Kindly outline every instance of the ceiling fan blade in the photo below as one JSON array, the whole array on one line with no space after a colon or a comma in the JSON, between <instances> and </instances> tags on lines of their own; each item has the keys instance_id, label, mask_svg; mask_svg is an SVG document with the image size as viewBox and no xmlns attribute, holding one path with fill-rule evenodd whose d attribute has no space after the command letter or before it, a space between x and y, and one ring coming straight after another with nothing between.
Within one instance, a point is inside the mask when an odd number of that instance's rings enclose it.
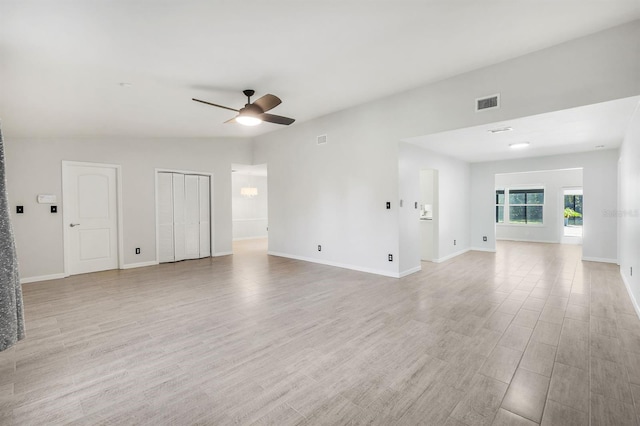
<instances>
[{"instance_id":1,"label":"ceiling fan blade","mask_svg":"<svg viewBox=\"0 0 640 426\"><path fill-rule=\"evenodd\" d=\"M236 120L237 116L234 117L224 122L225 124L228 123L236 123Z\"/></svg>"},{"instance_id":2,"label":"ceiling fan blade","mask_svg":"<svg viewBox=\"0 0 640 426\"><path fill-rule=\"evenodd\" d=\"M209 105L225 109L237 112L240 110L236 109L216 104L201 100L193 98L192 99L192 100L198 102Z\"/></svg>"},{"instance_id":3,"label":"ceiling fan blade","mask_svg":"<svg viewBox=\"0 0 640 426\"><path fill-rule=\"evenodd\" d=\"M296 120L291 118L270 114L264 113L260 115L260 117L263 121L278 124L285 125L289 125L291 124Z\"/></svg>"},{"instance_id":4,"label":"ceiling fan blade","mask_svg":"<svg viewBox=\"0 0 640 426\"><path fill-rule=\"evenodd\" d=\"M282 102L277 96L271 94L266 94L252 103L258 106L265 112L277 106Z\"/></svg>"}]
</instances>

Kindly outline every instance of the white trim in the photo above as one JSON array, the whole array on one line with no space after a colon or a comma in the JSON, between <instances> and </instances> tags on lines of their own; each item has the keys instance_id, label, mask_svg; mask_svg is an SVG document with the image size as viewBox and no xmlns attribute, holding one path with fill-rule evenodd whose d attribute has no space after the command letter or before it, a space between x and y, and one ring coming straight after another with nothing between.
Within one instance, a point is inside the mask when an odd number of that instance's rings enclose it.
<instances>
[{"instance_id":1,"label":"white trim","mask_svg":"<svg viewBox=\"0 0 640 426\"><path fill-rule=\"evenodd\" d=\"M588 257L582 256L582 261L598 262L605 263L610 263L617 264L617 259L604 258L592 257Z\"/></svg>"},{"instance_id":2,"label":"white trim","mask_svg":"<svg viewBox=\"0 0 640 426\"><path fill-rule=\"evenodd\" d=\"M640 319L640 306L638 302L635 298L631 289L630 283L627 281L627 277L620 270L620 274L623 282L630 297L633 306L639 319Z\"/></svg>"},{"instance_id":3,"label":"white trim","mask_svg":"<svg viewBox=\"0 0 640 426\"><path fill-rule=\"evenodd\" d=\"M250 240L267 239L267 235L261 235L257 236L254 236L237 238L233 238L232 242L233 241L239 241Z\"/></svg>"},{"instance_id":4,"label":"white trim","mask_svg":"<svg viewBox=\"0 0 640 426\"><path fill-rule=\"evenodd\" d=\"M479 247L471 247L470 246L469 251L476 251L485 252L496 253L496 249L485 248Z\"/></svg>"},{"instance_id":5,"label":"white trim","mask_svg":"<svg viewBox=\"0 0 640 426\"><path fill-rule=\"evenodd\" d=\"M446 261L470 251L470 248L467 248L443 257L433 260L434 263L440 263Z\"/></svg>"},{"instance_id":6,"label":"white trim","mask_svg":"<svg viewBox=\"0 0 640 426\"><path fill-rule=\"evenodd\" d=\"M269 251L266 253L269 255L287 258L325 265L369 273L390 277L395 278L400 278L400 274L398 273L374 269L360 267L360 266L344 264L335 262L326 261L318 259L293 255L284 253Z\"/></svg>"},{"instance_id":7,"label":"white trim","mask_svg":"<svg viewBox=\"0 0 640 426\"><path fill-rule=\"evenodd\" d=\"M116 173L117 230L118 236L118 251L117 255L118 261L117 269L124 269L124 263L123 207L122 184L122 170L121 165L115 164L61 160L61 166L62 178L61 183L62 189L61 191L62 195L63 221L62 225L63 229L63 262L64 276L70 276L69 271L69 243L68 230L65 224L69 223L68 210L65 206L65 183L68 178L68 167L86 167L109 168L115 169Z\"/></svg>"},{"instance_id":8,"label":"white trim","mask_svg":"<svg viewBox=\"0 0 640 426\"><path fill-rule=\"evenodd\" d=\"M231 255L234 253L231 251L227 251L225 252L217 252L212 255L212 257L216 257L223 256Z\"/></svg>"},{"instance_id":9,"label":"white trim","mask_svg":"<svg viewBox=\"0 0 640 426\"><path fill-rule=\"evenodd\" d=\"M497 241L506 241L527 242L537 243L554 244L560 244L560 242L559 241L541 240L519 239L515 238L496 238Z\"/></svg>"},{"instance_id":10,"label":"white trim","mask_svg":"<svg viewBox=\"0 0 640 426\"><path fill-rule=\"evenodd\" d=\"M126 264L120 269L131 269L143 267L152 266L158 265L160 263L156 260L153 261L141 262L138 263Z\"/></svg>"},{"instance_id":11,"label":"white trim","mask_svg":"<svg viewBox=\"0 0 640 426\"><path fill-rule=\"evenodd\" d=\"M401 278L417 272L421 271L421 265L407 270L406 270L400 273L399 274L399 278Z\"/></svg>"},{"instance_id":12,"label":"white trim","mask_svg":"<svg viewBox=\"0 0 640 426\"><path fill-rule=\"evenodd\" d=\"M21 278L20 281L21 284L36 282L52 280L65 278L68 276L63 273L56 273L58 274L54 274L38 276L25 278Z\"/></svg>"},{"instance_id":13,"label":"white trim","mask_svg":"<svg viewBox=\"0 0 640 426\"><path fill-rule=\"evenodd\" d=\"M532 228L534 227L541 228L545 228L548 226L544 224L539 224L533 223L529 224L525 223L507 222L499 222L495 224L498 227L528 227Z\"/></svg>"}]
</instances>

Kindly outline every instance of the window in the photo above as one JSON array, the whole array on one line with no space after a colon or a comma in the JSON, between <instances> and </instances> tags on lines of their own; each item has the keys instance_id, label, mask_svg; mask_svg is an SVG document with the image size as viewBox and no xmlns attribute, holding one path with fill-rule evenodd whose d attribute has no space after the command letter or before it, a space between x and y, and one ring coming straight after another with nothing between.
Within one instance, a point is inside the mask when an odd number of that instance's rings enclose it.
<instances>
[{"instance_id":1,"label":"window","mask_svg":"<svg viewBox=\"0 0 640 426\"><path fill-rule=\"evenodd\" d=\"M505 190L496 190L496 223L504 223L504 210L505 194Z\"/></svg>"},{"instance_id":2,"label":"window","mask_svg":"<svg viewBox=\"0 0 640 426\"><path fill-rule=\"evenodd\" d=\"M496 223L529 224L543 224L544 189L538 188L536 189L506 189L496 190ZM507 217L505 221L505 207L507 213Z\"/></svg>"}]
</instances>

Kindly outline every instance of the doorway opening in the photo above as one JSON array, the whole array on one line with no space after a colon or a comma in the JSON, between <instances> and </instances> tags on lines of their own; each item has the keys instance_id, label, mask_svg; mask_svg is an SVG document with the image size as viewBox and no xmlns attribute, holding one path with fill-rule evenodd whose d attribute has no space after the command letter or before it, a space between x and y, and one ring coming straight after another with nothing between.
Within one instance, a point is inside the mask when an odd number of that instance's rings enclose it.
<instances>
[{"instance_id":1,"label":"doorway opening","mask_svg":"<svg viewBox=\"0 0 640 426\"><path fill-rule=\"evenodd\" d=\"M583 192L582 188L577 188L573 189L563 189L563 203L564 207L563 214L564 219L563 226L563 237L569 237L582 238L583 234Z\"/></svg>"},{"instance_id":2,"label":"doorway opening","mask_svg":"<svg viewBox=\"0 0 640 426\"><path fill-rule=\"evenodd\" d=\"M421 261L436 261L439 255L438 244L438 225L439 221L438 210L438 170L432 169L425 169L420 171L420 224L421 246Z\"/></svg>"},{"instance_id":3,"label":"doorway opening","mask_svg":"<svg viewBox=\"0 0 640 426\"><path fill-rule=\"evenodd\" d=\"M268 247L268 173L267 164L254 165L232 164L232 222L233 250L234 254L240 252L253 252L266 254Z\"/></svg>"}]
</instances>

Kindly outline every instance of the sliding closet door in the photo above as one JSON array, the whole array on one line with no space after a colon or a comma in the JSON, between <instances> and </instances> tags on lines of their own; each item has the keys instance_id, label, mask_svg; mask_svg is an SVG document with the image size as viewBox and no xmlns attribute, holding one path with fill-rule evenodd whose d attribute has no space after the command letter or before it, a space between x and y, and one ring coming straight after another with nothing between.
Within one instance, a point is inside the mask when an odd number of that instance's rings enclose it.
<instances>
[{"instance_id":1,"label":"sliding closet door","mask_svg":"<svg viewBox=\"0 0 640 426\"><path fill-rule=\"evenodd\" d=\"M185 195L185 177L183 174L173 173L173 205L174 227L174 261L185 260Z\"/></svg>"},{"instance_id":2,"label":"sliding closet door","mask_svg":"<svg viewBox=\"0 0 640 426\"><path fill-rule=\"evenodd\" d=\"M171 173L158 173L157 179L158 185L158 200L157 204L158 214L158 226L159 262L171 262L175 261L174 250L173 207L173 178Z\"/></svg>"},{"instance_id":3,"label":"sliding closet door","mask_svg":"<svg viewBox=\"0 0 640 426\"><path fill-rule=\"evenodd\" d=\"M185 259L195 259L199 258L200 241L199 222L200 215L199 206L199 176L195 175L185 175Z\"/></svg>"},{"instance_id":4,"label":"sliding closet door","mask_svg":"<svg viewBox=\"0 0 640 426\"><path fill-rule=\"evenodd\" d=\"M199 192L199 257L207 257L211 255L211 238L210 215L210 178L207 176L198 176Z\"/></svg>"}]
</instances>

